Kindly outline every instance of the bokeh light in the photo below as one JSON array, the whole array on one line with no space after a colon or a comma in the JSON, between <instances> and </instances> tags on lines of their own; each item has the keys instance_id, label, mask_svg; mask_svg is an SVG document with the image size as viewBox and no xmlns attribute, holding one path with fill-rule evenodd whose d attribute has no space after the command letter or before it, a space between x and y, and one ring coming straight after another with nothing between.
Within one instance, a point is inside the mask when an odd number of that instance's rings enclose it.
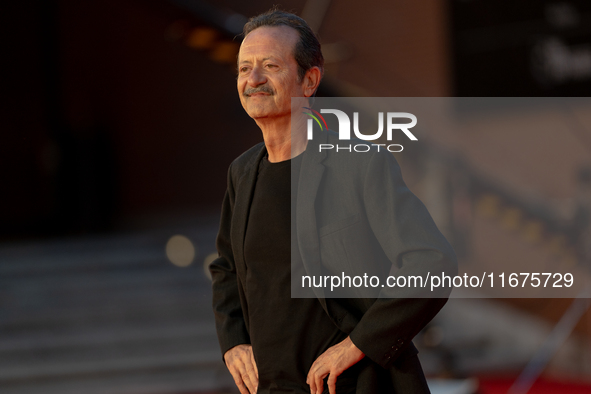
<instances>
[{"instance_id":1,"label":"bokeh light","mask_svg":"<svg viewBox=\"0 0 591 394\"><path fill-rule=\"evenodd\" d=\"M193 244L186 236L180 235L173 235L168 241L166 245L166 254L171 263L177 266L182 267L186 267L190 265L193 261L195 257L196 252L195 248Z\"/></svg>"}]
</instances>

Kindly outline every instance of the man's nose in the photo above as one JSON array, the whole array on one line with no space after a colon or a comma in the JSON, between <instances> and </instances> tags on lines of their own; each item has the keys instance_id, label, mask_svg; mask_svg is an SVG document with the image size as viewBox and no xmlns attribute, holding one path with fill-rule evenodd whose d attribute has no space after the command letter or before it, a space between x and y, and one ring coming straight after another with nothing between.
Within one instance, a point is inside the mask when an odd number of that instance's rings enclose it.
<instances>
[{"instance_id":1,"label":"man's nose","mask_svg":"<svg viewBox=\"0 0 591 394\"><path fill-rule=\"evenodd\" d=\"M253 87L266 83L268 81L267 80L266 76L261 67L254 67L251 72L248 79L248 84Z\"/></svg>"}]
</instances>

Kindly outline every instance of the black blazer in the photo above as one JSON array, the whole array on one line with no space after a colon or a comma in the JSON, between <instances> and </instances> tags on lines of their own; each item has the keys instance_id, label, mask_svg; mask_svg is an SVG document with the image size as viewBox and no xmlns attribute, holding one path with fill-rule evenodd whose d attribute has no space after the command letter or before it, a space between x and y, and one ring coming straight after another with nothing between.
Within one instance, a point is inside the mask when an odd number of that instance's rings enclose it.
<instances>
[{"instance_id":1,"label":"black blazer","mask_svg":"<svg viewBox=\"0 0 591 394\"><path fill-rule=\"evenodd\" d=\"M303 155L298 193L296 222L299 248L306 271L311 275L320 275L322 270L331 270L331 265L347 257L353 263L360 261L371 271L387 269L390 274L426 276L426 272L453 275L457 274L457 261L452 248L439 231L422 203L404 184L398 164L392 155L385 150L351 154L319 152L319 143L343 144L333 132L316 134ZM428 392L412 339L437 313L445 303L450 290L443 288L432 298L417 298L416 288L385 288L371 298L327 298L324 289L313 288L322 306L339 329L348 334L353 342L366 356L359 368L358 393L409 392L415 393ZM213 283L213 304L217 331L222 353L239 344L250 343L248 316L244 290L245 268L243 247L248 214L260 161L266 152L264 144L260 143L241 155L230 165L217 244L219 256L210 266Z\"/></svg>"}]
</instances>

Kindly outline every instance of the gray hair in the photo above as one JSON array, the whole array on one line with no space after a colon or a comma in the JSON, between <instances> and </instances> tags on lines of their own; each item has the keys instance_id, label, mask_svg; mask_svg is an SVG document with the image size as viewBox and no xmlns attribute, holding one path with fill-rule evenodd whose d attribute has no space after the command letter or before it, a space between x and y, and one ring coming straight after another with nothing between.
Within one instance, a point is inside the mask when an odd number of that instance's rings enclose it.
<instances>
[{"instance_id":1,"label":"gray hair","mask_svg":"<svg viewBox=\"0 0 591 394\"><path fill-rule=\"evenodd\" d=\"M324 59L321 50L321 45L316 35L304 20L296 15L273 7L269 11L253 17L244 25L243 32L244 37L257 28L266 26L270 27L283 26L291 27L297 31L300 39L295 46L294 53L294 57L298 65L298 78L301 82L307 71L316 66L323 73Z\"/></svg>"}]
</instances>

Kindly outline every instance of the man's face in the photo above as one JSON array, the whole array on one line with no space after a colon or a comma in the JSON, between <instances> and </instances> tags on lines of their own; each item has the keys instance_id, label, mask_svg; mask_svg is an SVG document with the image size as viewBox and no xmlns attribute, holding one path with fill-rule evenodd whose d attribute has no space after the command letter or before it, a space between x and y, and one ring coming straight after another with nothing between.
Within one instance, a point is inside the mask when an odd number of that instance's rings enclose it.
<instances>
[{"instance_id":1,"label":"man's face","mask_svg":"<svg viewBox=\"0 0 591 394\"><path fill-rule=\"evenodd\" d=\"M254 119L285 117L291 115L291 97L303 97L302 83L298 82L298 65L293 55L295 46L299 38L297 31L289 26L279 26L277 27L261 27L254 30L246 36L240 48L238 59L238 73L237 86L241 102L246 112Z\"/></svg>"}]
</instances>

